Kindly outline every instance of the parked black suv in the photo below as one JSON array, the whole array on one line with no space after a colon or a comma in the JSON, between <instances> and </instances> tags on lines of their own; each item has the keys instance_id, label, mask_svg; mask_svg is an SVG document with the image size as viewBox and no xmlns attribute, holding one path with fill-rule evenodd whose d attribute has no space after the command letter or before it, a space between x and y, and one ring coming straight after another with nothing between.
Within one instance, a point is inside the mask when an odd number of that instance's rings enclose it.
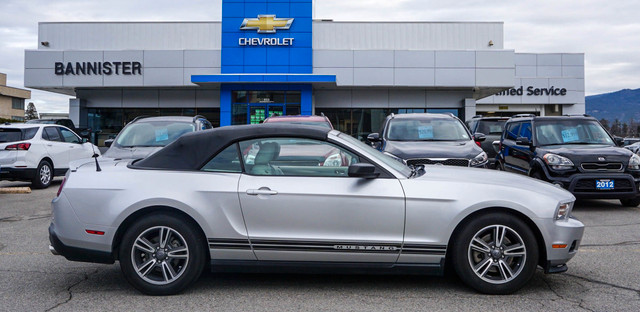
<instances>
[{"instance_id":1,"label":"parked black suv","mask_svg":"<svg viewBox=\"0 0 640 312\"><path fill-rule=\"evenodd\" d=\"M517 115L508 120L498 148L498 169L524 174L547 181L570 191L578 198L596 198L619 199L624 206L634 207L640 204L638 189L640 185L640 157L628 150L620 147L622 139L612 137L596 119L587 115L552 117L537 117L533 115Z\"/></svg>"},{"instance_id":2,"label":"parked black suv","mask_svg":"<svg viewBox=\"0 0 640 312\"><path fill-rule=\"evenodd\" d=\"M500 140L504 129L504 126L509 117L484 117L481 115L476 115L470 120L466 121L466 124L472 134L484 134L486 138L481 144L481 148L487 153L489 162L488 167L492 169L495 168L496 158L497 154L491 142Z\"/></svg>"},{"instance_id":3,"label":"parked black suv","mask_svg":"<svg viewBox=\"0 0 640 312\"><path fill-rule=\"evenodd\" d=\"M375 148L396 159L409 165L423 165L427 164L460 166L467 167L487 167L487 156L476 142L484 141L484 135L478 132L474 138L460 120L452 114L392 114L386 118L380 133L370 133L367 138Z\"/></svg>"}]
</instances>

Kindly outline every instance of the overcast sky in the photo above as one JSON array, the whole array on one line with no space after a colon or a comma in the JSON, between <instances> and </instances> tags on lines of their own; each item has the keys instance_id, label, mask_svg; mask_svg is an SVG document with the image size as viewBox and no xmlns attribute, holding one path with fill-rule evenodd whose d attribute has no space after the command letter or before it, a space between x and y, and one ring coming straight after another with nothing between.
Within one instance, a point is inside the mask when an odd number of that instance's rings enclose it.
<instances>
[{"instance_id":1,"label":"overcast sky","mask_svg":"<svg viewBox=\"0 0 640 312\"><path fill-rule=\"evenodd\" d=\"M640 0L584 0L580 1L562 0L510 0L436 0L315 0L315 18L343 21L500 21L504 21L505 49L514 49L518 52L545 53L554 52L570 52L585 53L586 91L587 95L616 91L625 88L635 89L640 87ZM79 0L0 0L0 72L8 74L8 86L23 87L24 49L37 49L38 22L79 21L219 21L221 17L221 0L152 0L119 0L101 1ZM31 101L35 103L39 112L66 112L68 108L68 97L33 89Z\"/></svg>"}]
</instances>

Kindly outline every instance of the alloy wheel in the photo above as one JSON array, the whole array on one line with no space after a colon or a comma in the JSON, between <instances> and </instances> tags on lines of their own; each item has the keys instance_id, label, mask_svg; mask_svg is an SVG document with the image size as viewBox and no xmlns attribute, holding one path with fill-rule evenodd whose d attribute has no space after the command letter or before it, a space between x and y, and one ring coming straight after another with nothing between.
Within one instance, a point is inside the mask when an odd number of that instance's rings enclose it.
<instances>
[{"instance_id":1,"label":"alloy wheel","mask_svg":"<svg viewBox=\"0 0 640 312\"><path fill-rule=\"evenodd\" d=\"M186 270L189 260L189 247L182 235L171 227L163 226L156 226L143 231L136 239L132 247L131 254L131 259L134 269L140 278L151 284L158 285L166 285L171 283L178 279Z\"/></svg>"},{"instance_id":2,"label":"alloy wheel","mask_svg":"<svg viewBox=\"0 0 640 312\"><path fill-rule=\"evenodd\" d=\"M526 247L523 240L519 234L510 227L502 225L491 225L483 228L474 235L468 247L468 260L474 273L480 278L488 283L497 284L507 283L517 277L523 269L526 262Z\"/></svg>"}]
</instances>

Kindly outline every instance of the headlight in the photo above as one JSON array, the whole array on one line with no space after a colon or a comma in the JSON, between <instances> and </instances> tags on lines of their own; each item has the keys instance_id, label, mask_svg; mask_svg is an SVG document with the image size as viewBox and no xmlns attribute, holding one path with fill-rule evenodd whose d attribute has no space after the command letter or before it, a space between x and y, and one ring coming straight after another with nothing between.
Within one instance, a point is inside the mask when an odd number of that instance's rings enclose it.
<instances>
[{"instance_id":1,"label":"headlight","mask_svg":"<svg viewBox=\"0 0 640 312\"><path fill-rule=\"evenodd\" d=\"M560 204L556 210L554 218L556 220L568 220L569 217L572 209L573 203L574 202L570 202L568 203L564 203Z\"/></svg>"},{"instance_id":2,"label":"headlight","mask_svg":"<svg viewBox=\"0 0 640 312\"><path fill-rule=\"evenodd\" d=\"M639 170L640 168L640 156L633 154L630 158L628 168L634 170Z\"/></svg>"},{"instance_id":3,"label":"headlight","mask_svg":"<svg viewBox=\"0 0 640 312\"><path fill-rule=\"evenodd\" d=\"M408 165L407 164L406 160L403 159L392 154L387 152L384 152L382 153L390 157L399 162L403 163L404 165Z\"/></svg>"},{"instance_id":4,"label":"headlight","mask_svg":"<svg viewBox=\"0 0 640 312\"><path fill-rule=\"evenodd\" d=\"M562 156L550 153L548 153L543 156L544 161L553 169L558 170L564 170L573 168L574 166L573 162L567 158Z\"/></svg>"},{"instance_id":5,"label":"headlight","mask_svg":"<svg viewBox=\"0 0 640 312\"><path fill-rule=\"evenodd\" d=\"M479 154L471 160L470 165L471 166L478 166L487 163L488 159L488 157L486 153L484 152L482 152Z\"/></svg>"}]
</instances>

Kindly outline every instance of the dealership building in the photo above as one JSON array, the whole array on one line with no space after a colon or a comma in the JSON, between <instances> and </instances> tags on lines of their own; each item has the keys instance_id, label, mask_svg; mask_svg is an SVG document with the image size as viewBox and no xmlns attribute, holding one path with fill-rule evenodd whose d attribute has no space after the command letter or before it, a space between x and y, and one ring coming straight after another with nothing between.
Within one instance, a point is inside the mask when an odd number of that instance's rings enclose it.
<instances>
[{"instance_id":1,"label":"dealership building","mask_svg":"<svg viewBox=\"0 0 640 312\"><path fill-rule=\"evenodd\" d=\"M99 130L98 143L119 131L125 123L140 115L202 115L218 126L257 123L269 115L325 114L336 128L361 139L371 132L376 132L387 114L419 112L452 113L465 120L477 114L502 116L523 113L542 115L581 114L585 111L584 80L584 53L532 54L504 48L503 22L339 22L328 20L313 20L313 0L222 0L222 21L201 22L82 22L39 23L38 49L25 51L25 86L73 96L69 103L70 116L78 126Z\"/></svg>"}]
</instances>

